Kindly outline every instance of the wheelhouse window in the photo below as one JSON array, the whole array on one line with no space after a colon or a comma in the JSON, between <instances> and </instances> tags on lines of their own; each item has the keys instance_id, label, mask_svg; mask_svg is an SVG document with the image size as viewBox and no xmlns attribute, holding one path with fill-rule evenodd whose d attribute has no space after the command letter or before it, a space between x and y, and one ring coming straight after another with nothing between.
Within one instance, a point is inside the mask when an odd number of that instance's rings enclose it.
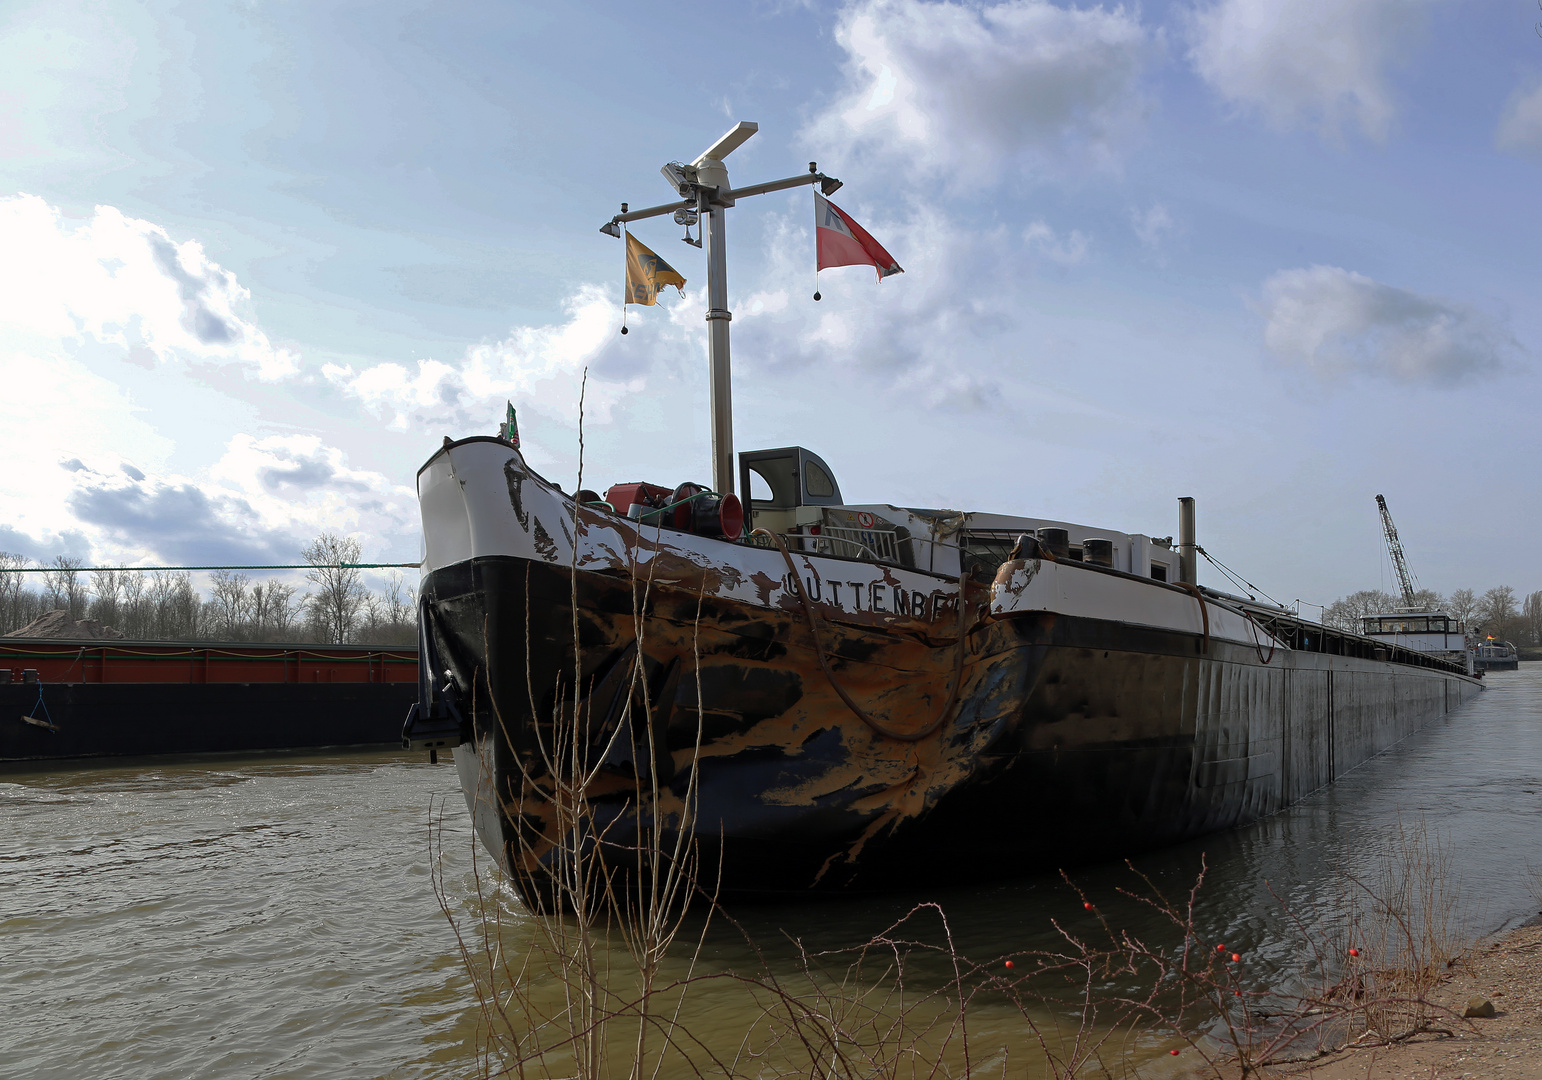
<instances>
[{"instance_id":1,"label":"wheelhouse window","mask_svg":"<svg viewBox=\"0 0 1542 1080\"><path fill-rule=\"evenodd\" d=\"M804 466L806 489L808 495L815 497L833 497L835 493L833 482L825 470L813 461L806 461Z\"/></svg>"},{"instance_id":2,"label":"wheelhouse window","mask_svg":"<svg viewBox=\"0 0 1542 1080\"><path fill-rule=\"evenodd\" d=\"M1363 620L1364 634L1406 634L1445 633L1450 632L1449 628L1450 620L1444 616L1435 617L1423 616L1413 617L1371 617Z\"/></svg>"}]
</instances>

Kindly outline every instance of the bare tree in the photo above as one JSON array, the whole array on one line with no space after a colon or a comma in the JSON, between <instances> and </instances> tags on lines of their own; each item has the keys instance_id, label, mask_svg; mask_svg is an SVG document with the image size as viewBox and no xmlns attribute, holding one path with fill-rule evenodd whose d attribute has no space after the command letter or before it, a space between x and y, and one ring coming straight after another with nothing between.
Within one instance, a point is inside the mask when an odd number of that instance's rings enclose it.
<instances>
[{"instance_id":1,"label":"bare tree","mask_svg":"<svg viewBox=\"0 0 1542 1080\"><path fill-rule=\"evenodd\" d=\"M303 605L303 601L295 597L296 587L280 581L274 581L264 585L252 586L248 608L250 614L249 631L251 640L267 641L280 640L293 636L296 617Z\"/></svg>"},{"instance_id":2,"label":"bare tree","mask_svg":"<svg viewBox=\"0 0 1542 1080\"><path fill-rule=\"evenodd\" d=\"M155 570L150 573L149 594L150 622L149 637L171 640L188 640L198 636L202 621L202 605L192 586L191 573L185 571Z\"/></svg>"},{"instance_id":3,"label":"bare tree","mask_svg":"<svg viewBox=\"0 0 1542 1080\"><path fill-rule=\"evenodd\" d=\"M251 640L261 641L269 639L271 616L269 610L272 600L267 586L257 584L252 586L248 603L249 631Z\"/></svg>"},{"instance_id":4,"label":"bare tree","mask_svg":"<svg viewBox=\"0 0 1542 1080\"><path fill-rule=\"evenodd\" d=\"M239 640L246 636L248 611L251 601L248 595L249 576L244 573L228 570L216 570L211 574L212 596L210 604L213 623L211 630L222 639L232 641Z\"/></svg>"},{"instance_id":5,"label":"bare tree","mask_svg":"<svg viewBox=\"0 0 1542 1080\"><path fill-rule=\"evenodd\" d=\"M26 575L19 572L31 561L19 554L0 551L0 633L7 633L26 624L19 620L23 610L22 603L23 594L31 591L26 588Z\"/></svg>"},{"instance_id":6,"label":"bare tree","mask_svg":"<svg viewBox=\"0 0 1542 1080\"><path fill-rule=\"evenodd\" d=\"M1473 590L1469 589L1459 589L1452 593L1447 606L1450 613L1468 625L1468 629L1472 630L1472 621L1478 610L1478 601Z\"/></svg>"},{"instance_id":7,"label":"bare tree","mask_svg":"<svg viewBox=\"0 0 1542 1080\"><path fill-rule=\"evenodd\" d=\"M183 571L178 574L178 580L173 599L173 608L177 637L187 640L199 638L204 635L203 605L192 584L192 576L190 572Z\"/></svg>"},{"instance_id":8,"label":"bare tree","mask_svg":"<svg viewBox=\"0 0 1542 1080\"><path fill-rule=\"evenodd\" d=\"M177 589L179 575L175 572L166 570L152 570L150 574L147 599L148 606L147 637L167 639L173 635L174 599Z\"/></svg>"},{"instance_id":9,"label":"bare tree","mask_svg":"<svg viewBox=\"0 0 1542 1080\"><path fill-rule=\"evenodd\" d=\"M309 600L312 619L322 639L337 644L348 642L367 594L359 569L350 565L360 562L361 547L357 540L324 531L302 553L302 557L312 568L305 576L317 588Z\"/></svg>"},{"instance_id":10,"label":"bare tree","mask_svg":"<svg viewBox=\"0 0 1542 1080\"><path fill-rule=\"evenodd\" d=\"M296 597L296 587L283 582L270 582L267 591L267 625L273 638L282 639L293 636L296 623L304 604L304 597Z\"/></svg>"},{"instance_id":11,"label":"bare tree","mask_svg":"<svg viewBox=\"0 0 1542 1080\"><path fill-rule=\"evenodd\" d=\"M1389 594L1378 590L1361 590L1335 601L1324 610L1322 622L1327 625L1358 633L1361 628L1361 619L1366 616L1394 612L1401 603Z\"/></svg>"},{"instance_id":12,"label":"bare tree","mask_svg":"<svg viewBox=\"0 0 1542 1080\"><path fill-rule=\"evenodd\" d=\"M91 608L91 616L105 625L117 626L120 621L119 610L124 578L132 575L109 569L92 571L92 590L95 596Z\"/></svg>"},{"instance_id":13,"label":"bare tree","mask_svg":"<svg viewBox=\"0 0 1542 1080\"><path fill-rule=\"evenodd\" d=\"M388 614L388 605L379 597L372 593L367 593L361 609L360 630L355 640L373 644L384 642L389 635Z\"/></svg>"},{"instance_id":14,"label":"bare tree","mask_svg":"<svg viewBox=\"0 0 1542 1080\"><path fill-rule=\"evenodd\" d=\"M384 597L388 610L388 616L391 623L397 625L415 621L416 611L416 589L405 585L403 577L399 570L393 570L387 577Z\"/></svg>"},{"instance_id":15,"label":"bare tree","mask_svg":"<svg viewBox=\"0 0 1542 1080\"><path fill-rule=\"evenodd\" d=\"M114 625L122 631L126 637L142 639L150 636L149 602L146 596L146 579L142 572L129 571L123 574L121 584L120 621Z\"/></svg>"},{"instance_id":16,"label":"bare tree","mask_svg":"<svg viewBox=\"0 0 1542 1080\"><path fill-rule=\"evenodd\" d=\"M88 588L79 558L62 556L45 568L45 586L40 592L28 588L26 575L14 572L28 566L29 560L18 554L0 552L0 634L28 624L52 606L72 610L72 618L85 614L88 598L91 616L117 628L128 638L146 640L318 640L336 643L409 644L416 639L416 593L396 571L387 576L380 591L368 590L357 565L361 549L357 540L324 533L305 552L315 592L302 595L295 586L279 580L254 585L247 574L229 570L212 571L207 597L197 592L191 572L163 570L91 570Z\"/></svg>"},{"instance_id":17,"label":"bare tree","mask_svg":"<svg viewBox=\"0 0 1542 1080\"><path fill-rule=\"evenodd\" d=\"M56 555L44 578L51 606L67 610L70 620L78 620L84 613L86 591L84 583L80 577L79 568L84 565L80 556Z\"/></svg>"},{"instance_id":18,"label":"bare tree","mask_svg":"<svg viewBox=\"0 0 1542 1080\"><path fill-rule=\"evenodd\" d=\"M1522 610L1522 619L1524 626L1523 634L1526 638L1528 643L1534 645L1542 645L1542 591L1531 592L1526 598Z\"/></svg>"},{"instance_id":19,"label":"bare tree","mask_svg":"<svg viewBox=\"0 0 1542 1080\"><path fill-rule=\"evenodd\" d=\"M1500 586L1487 590L1481 599L1480 610L1481 629L1484 633L1493 635L1497 638L1508 639L1515 633L1518 612L1514 588L1508 586Z\"/></svg>"}]
</instances>

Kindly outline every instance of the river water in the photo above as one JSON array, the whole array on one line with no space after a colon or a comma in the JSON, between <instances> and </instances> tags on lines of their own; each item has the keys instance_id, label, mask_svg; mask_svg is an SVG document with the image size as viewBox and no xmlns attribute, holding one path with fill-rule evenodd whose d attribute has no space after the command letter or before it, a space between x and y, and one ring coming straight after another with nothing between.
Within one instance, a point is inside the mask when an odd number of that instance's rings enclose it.
<instances>
[{"instance_id":1,"label":"river water","mask_svg":"<svg viewBox=\"0 0 1542 1080\"><path fill-rule=\"evenodd\" d=\"M35 1078L457 1077L476 1073L485 1028L470 978L431 882L431 819L437 820L446 901L466 928L475 894L471 833L451 768L392 751L348 754L139 760L0 773L0 995L0 1075ZM1461 896L1453 917L1475 933L1495 932L1536 914L1542 857L1542 664L1524 664L1519 672L1490 674L1485 694L1302 803L1254 826L1143 858L1136 867L1161 889L1184 895L1203 861L1210 867L1195 920L1202 936L1247 953L1246 978L1262 986L1292 970L1302 948L1282 921L1280 901L1308 921L1344 895L1346 876L1372 876L1379 858L1410 835L1450 864L1449 880ZM1077 895L1052 874L988 888L953 890L918 866L915 889L906 895L737 911L745 934L772 947L774 967L790 934L812 949L843 949L873 936L919 901L940 901L960 952L987 962L1055 943L1052 917L1074 932L1096 932ZM1140 884L1123 865L1076 868L1071 877L1107 918L1156 941L1173 932L1116 890ZM725 970L755 964L739 933L717 923L707 934L701 969ZM748 1020L720 999L695 1015L730 1043ZM505 941L529 938L528 920L505 908ZM981 1021L1010 1026L1011 1015Z\"/></svg>"}]
</instances>

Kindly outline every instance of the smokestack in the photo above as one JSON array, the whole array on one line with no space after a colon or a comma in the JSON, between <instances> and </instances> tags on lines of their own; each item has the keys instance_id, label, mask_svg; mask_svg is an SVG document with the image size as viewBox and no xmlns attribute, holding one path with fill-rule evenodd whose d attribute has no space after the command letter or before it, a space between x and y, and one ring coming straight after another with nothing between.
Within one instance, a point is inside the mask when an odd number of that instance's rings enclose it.
<instances>
[{"instance_id":1,"label":"smokestack","mask_svg":"<svg viewBox=\"0 0 1542 1080\"><path fill-rule=\"evenodd\" d=\"M1195 525L1195 501L1193 497L1180 498L1178 547L1180 560L1178 581L1197 586L1197 559Z\"/></svg>"}]
</instances>

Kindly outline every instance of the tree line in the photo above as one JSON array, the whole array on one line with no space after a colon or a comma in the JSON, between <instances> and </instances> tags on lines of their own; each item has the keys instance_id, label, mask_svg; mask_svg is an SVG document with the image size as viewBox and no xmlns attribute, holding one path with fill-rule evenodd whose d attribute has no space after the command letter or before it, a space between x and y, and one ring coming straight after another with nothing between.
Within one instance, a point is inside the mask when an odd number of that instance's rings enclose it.
<instances>
[{"instance_id":1,"label":"tree line","mask_svg":"<svg viewBox=\"0 0 1542 1080\"><path fill-rule=\"evenodd\" d=\"M21 555L0 551L0 635L19 630L51 610L65 610L72 620L90 618L135 640L315 642L337 644L415 644L417 639L416 591L394 570L378 591L369 589L360 570L343 564L361 562L361 545L353 539L324 532L302 551L308 591L281 580L260 581L239 570L212 570L206 593L195 588L192 571L98 569L86 571L80 557L61 555L38 565ZM19 573L35 565L42 573Z\"/></svg>"},{"instance_id":2,"label":"tree line","mask_svg":"<svg viewBox=\"0 0 1542 1080\"><path fill-rule=\"evenodd\" d=\"M1422 590L1415 595L1416 606L1421 610L1444 611L1463 621L1469 634L1481 637L1491 636L1520 645L1542 646L1542 591L1531 592L1522 599L1511 586L1497 586L1479 595L1472 589L1458 589L1447 598L1432 590ZM1373 615L1394 613L1404 606L1400 598L1379 590L1363 590L1337 600L1323 610L1323 623L1358 633L1361 628L1360 618Z\"/></svg>"}]
</instances>

